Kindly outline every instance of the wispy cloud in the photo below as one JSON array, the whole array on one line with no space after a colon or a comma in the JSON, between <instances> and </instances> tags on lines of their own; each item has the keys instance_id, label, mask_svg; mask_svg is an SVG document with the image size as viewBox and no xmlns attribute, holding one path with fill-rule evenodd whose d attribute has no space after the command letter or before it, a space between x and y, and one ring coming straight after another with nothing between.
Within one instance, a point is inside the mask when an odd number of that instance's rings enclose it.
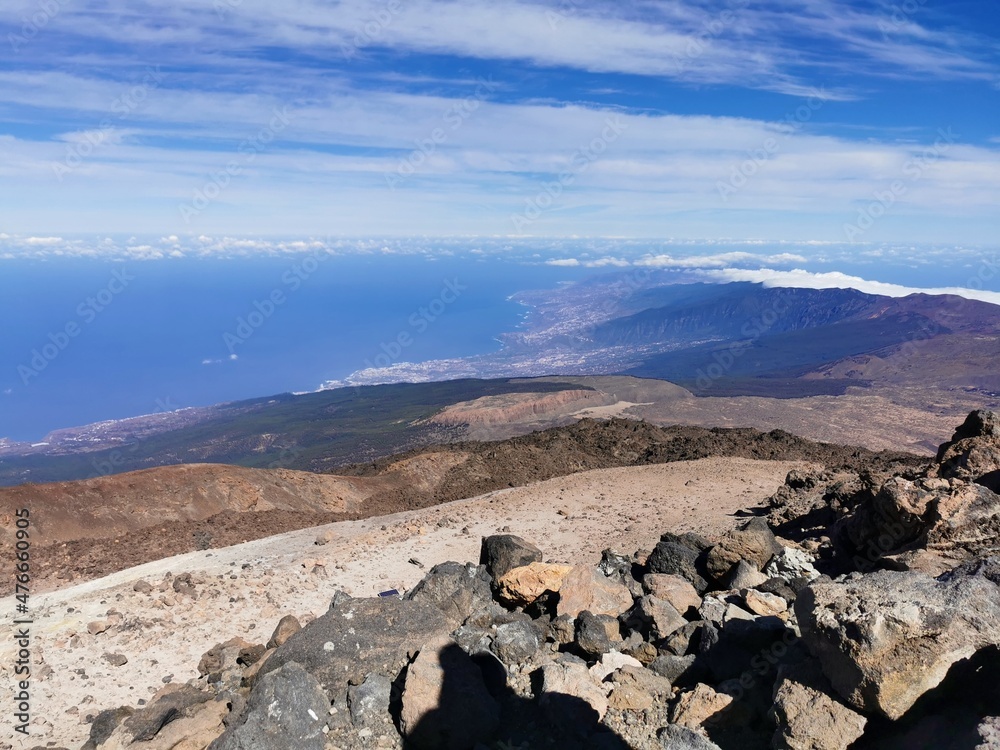
<instances>
[{"instance_id":1,"label":"wispy cloud","mask_svg":"<svg viewBox=\"0 0 1000 750\"><path fill-rule=\"evenodd\" d=\"M10 211L4 229L25 233L134 231L286 234L291 228L306 234L508 233L509 220L542 185L568 170L572 153L592 142L609 116L620 117L627 127L615 147L588 166L529 231L539 234L607 234L641 236L837 238L846 222L934 139L923 126L904 142L885 130L858 136L794 114L804 101L822 101L825 107L872 98L879 81L981 82L999 79L998 55L982 37L912 12L897 20L889 10L836 0L635 3L422 0L271 3L264 0L179 0L174 3L53 0L34 29L24 25L40 11L36 0L12 0L0 10L0 107L0 200ZM932 223L941 237L985 240L997 225L994 207L1000 200L1000 150L986 137L963 136L924 174L868 239L925 238ZM177 212L267 124L276 108L287 108L290 123L228 182L224 194L186 227ZM773 137L781 143L748 185L722 206L717 185ZM421 166L390 195L385 180L408 158ZM451 129L485 75L490 92Z\"/></svg>"}]
</instances>

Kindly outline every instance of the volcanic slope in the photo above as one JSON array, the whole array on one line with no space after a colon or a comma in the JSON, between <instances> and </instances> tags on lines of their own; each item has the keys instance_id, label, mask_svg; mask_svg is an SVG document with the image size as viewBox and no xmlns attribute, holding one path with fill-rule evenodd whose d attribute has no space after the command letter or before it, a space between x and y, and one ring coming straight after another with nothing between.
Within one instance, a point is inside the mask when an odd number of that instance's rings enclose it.
<instances>
[{"instance_id":1,"label":"volcanic slope","mask_svg":"<svg viewBox=\"0 0 1000 750\"><path fill-rule=\"evenodd\" d=\"M812 442L781 431L764 433L751 429L662 428L647 423L618 419L599 421L585 419L571 425L492 443L462 443L419 450L396 457L350 467L335 476L283 470L253 470L214 466L168 467L80 482L0 489L0 535L11 538L14 510L27 506L38 523L34 577L38 591L98 577L142 563L201 549L216 548L330 522L366 518L417 509L588 470L649 465L712 457L734 457L760 460L809 461L838 467L920 465L928 459L903 453L884 452Z\"/></svg>"}]
</instances>

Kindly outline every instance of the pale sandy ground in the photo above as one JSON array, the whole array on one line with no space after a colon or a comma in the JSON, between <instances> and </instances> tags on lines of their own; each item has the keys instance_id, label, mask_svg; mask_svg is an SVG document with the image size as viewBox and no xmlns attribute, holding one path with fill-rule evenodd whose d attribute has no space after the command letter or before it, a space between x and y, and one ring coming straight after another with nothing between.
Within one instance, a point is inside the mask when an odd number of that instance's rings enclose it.
<instances>
[{"instance_id":1,"label":"pale sandy ground","mask_svg":"<svg viewBox=\"0 0 1000 750\"><path fill-rule=\"evenodd\" d=\"M216 643L237 636L264 643L282 615L322 615L336 588L358 596L370 596L392 587L403 591L414 585L432 565L449 560L477 561L481 537L503 530L518 534L540 545L549 560L594 564L607 546L626 553L653 548L662 530L695 530L711 537L739 523L736 511L756 506L779 487L788 471L803 464L714 458L682 463L586 472L423 510L299 531L211 552L197 552L137 567L108 577L33 598L33 659L36 672L47 664L52 673L32 683L32 737L27 742L14 735L9 701L5 701L0 747L62 746L77 750L89 734L86 715L147 699L169 679L180 683L196 677L199 657ZM13 680L14 649L11 637L0 639L0 677L6 697ZM193 573L198 597L176 594L164 580L167 573ZM108 617L115 610L124 618L104 634L89 635L87 624ZM0 633L13 630L13 598L0 600ZM134 591L133 586L140 578L162 589L145 595ZM337 538L322 547L314 544L319 532L333 528ZM106 653L124 654L129 663L114 668L102 657Z\"/></svg>"}]
</instances>

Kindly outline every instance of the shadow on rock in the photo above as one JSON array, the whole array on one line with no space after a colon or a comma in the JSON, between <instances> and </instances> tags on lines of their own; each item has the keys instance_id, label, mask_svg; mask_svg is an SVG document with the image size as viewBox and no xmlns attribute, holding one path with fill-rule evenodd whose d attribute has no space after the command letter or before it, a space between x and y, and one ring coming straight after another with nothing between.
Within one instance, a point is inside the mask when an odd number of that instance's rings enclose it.
<instances>
[{"instance_id":1,"label":"shadow on rock","mask_svg":"<svg viewBox=\"0 0 1000 750\"><path fill-rule=\"evenodd\" d=\"M630 746L621 737L601 724L599 712L587 701L575 696L548 690L540 668L531 675L534 692L542 698L536 701L518 696L508 685L505 667L491 654L484 652L471 656L448 639L425 647L407 670L399 724L407 746L419 750L468 750L478 743L498 742L500 747L566 749L586 747L604 750L628 750Z\"/></svg>"}]
</instances>

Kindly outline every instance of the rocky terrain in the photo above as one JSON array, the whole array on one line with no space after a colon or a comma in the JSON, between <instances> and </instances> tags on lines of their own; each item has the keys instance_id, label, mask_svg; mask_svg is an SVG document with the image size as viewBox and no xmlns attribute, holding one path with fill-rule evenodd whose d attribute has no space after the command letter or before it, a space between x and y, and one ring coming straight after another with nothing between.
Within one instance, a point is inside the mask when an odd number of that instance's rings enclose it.
<instances>
[{"instance_id":1,"label":"rocky terrain","mask_svg":"<svg viewBox=\"0 0 1000 750\"><path fill-rule=\"evenodd\" d=\"M35 590L44 590L190 551L221 547L330 522L371 517L430 506L591 469L639 466L710 457L814 461L839 468L920 464L920 457L816 443L779 431L764 433L750 429L661 428L651 424L620 419L584 419L570 425L503 441L465 442L429 448L340 470L337 474L321 474L283 469L250 469L213 465L186 465L153 469L76 482L0 488L0 538L10 540L14 531L14 512L19 508L31 508L36 520L34 544L38 551L33 571Z\"/></svg>"},{"instance_id":2,"label":"rocky terrain","mask_svg":"<svg viewBox=\"0 0 1000 750\"><path fill-rule=\"evenodd\" d=\"M597 503L567 508L529 498L527 510L568 519L580 511L605 532L587 540L587 559L567 554L566 539L512 512L510 528L479 535L464 526L466 557L408 559L414 569L432 563L418 581L365 597L321 577L310 582L328 598L326 610L279 618L280 594L262 581L274 601L269 620L225 636L202 654L192 679L167 685L148 698L90 713L86 750L184 748L263 750L283 748L602 748L898 750L984 750L1000 747L1000 500L1000 416L974 411L930 463L799 462L759 507L744 496L713 495L737 512L728 524L699 517L698 503L684 505L672 524L656 513L665 501L632 502L633 536L620 536L598 553L596 546L622 525L621 506L603 492L616 484L610 475L596 480ZM200 597L208 607L226 578L164 574L159 581L130 578L132 592L173 602ZM113 607L53 649L77 649L108 633L121 638L147 627ZM616 470L643 489L656 483L649 471L673 471L710 480L722 465L700 472L695 463ZM103 588L104 601L128 598L123 589ZM128 655L107 652L106 663L128 662ZM460 507L453 503L430 510L449 515ZM332 540L320 534L314 540L322 548ZM757 462L740 459L747 474Z\"/></svg>"},{"instance_id":3,"label":"rocky terrain","mask_svg":"<svg viewBox=\"0 0 1000 750\"><path fill-rule=\"evenodd\" d=\"M545 541L550 558L568 564L586 564L600 559L602 548L653 549L663 527L721 535L742 521L743 508L761 506L781 485L789 470L807 468L810 463L729 458L707 458L666 464L585 471L430 507L296 531L220 549L191 552L32 596L35 674L31 692L35 701L34 733L18 749L49 743L75 750L84 744L95 718L102 710L127 704L137 709L161 689L196 678L200 657L218 642L237 636L250 640L263 636L285 615L293 614L303 623L327 610L334 589L362 598L392 589L407 593L434 565L450 560L478 559L482 537L505 532ZM0 680L10 679L14 640L0 640ZM10 597L0 602L0 628L9 628L14 602Z\"/></svg>"}]
</instances>

